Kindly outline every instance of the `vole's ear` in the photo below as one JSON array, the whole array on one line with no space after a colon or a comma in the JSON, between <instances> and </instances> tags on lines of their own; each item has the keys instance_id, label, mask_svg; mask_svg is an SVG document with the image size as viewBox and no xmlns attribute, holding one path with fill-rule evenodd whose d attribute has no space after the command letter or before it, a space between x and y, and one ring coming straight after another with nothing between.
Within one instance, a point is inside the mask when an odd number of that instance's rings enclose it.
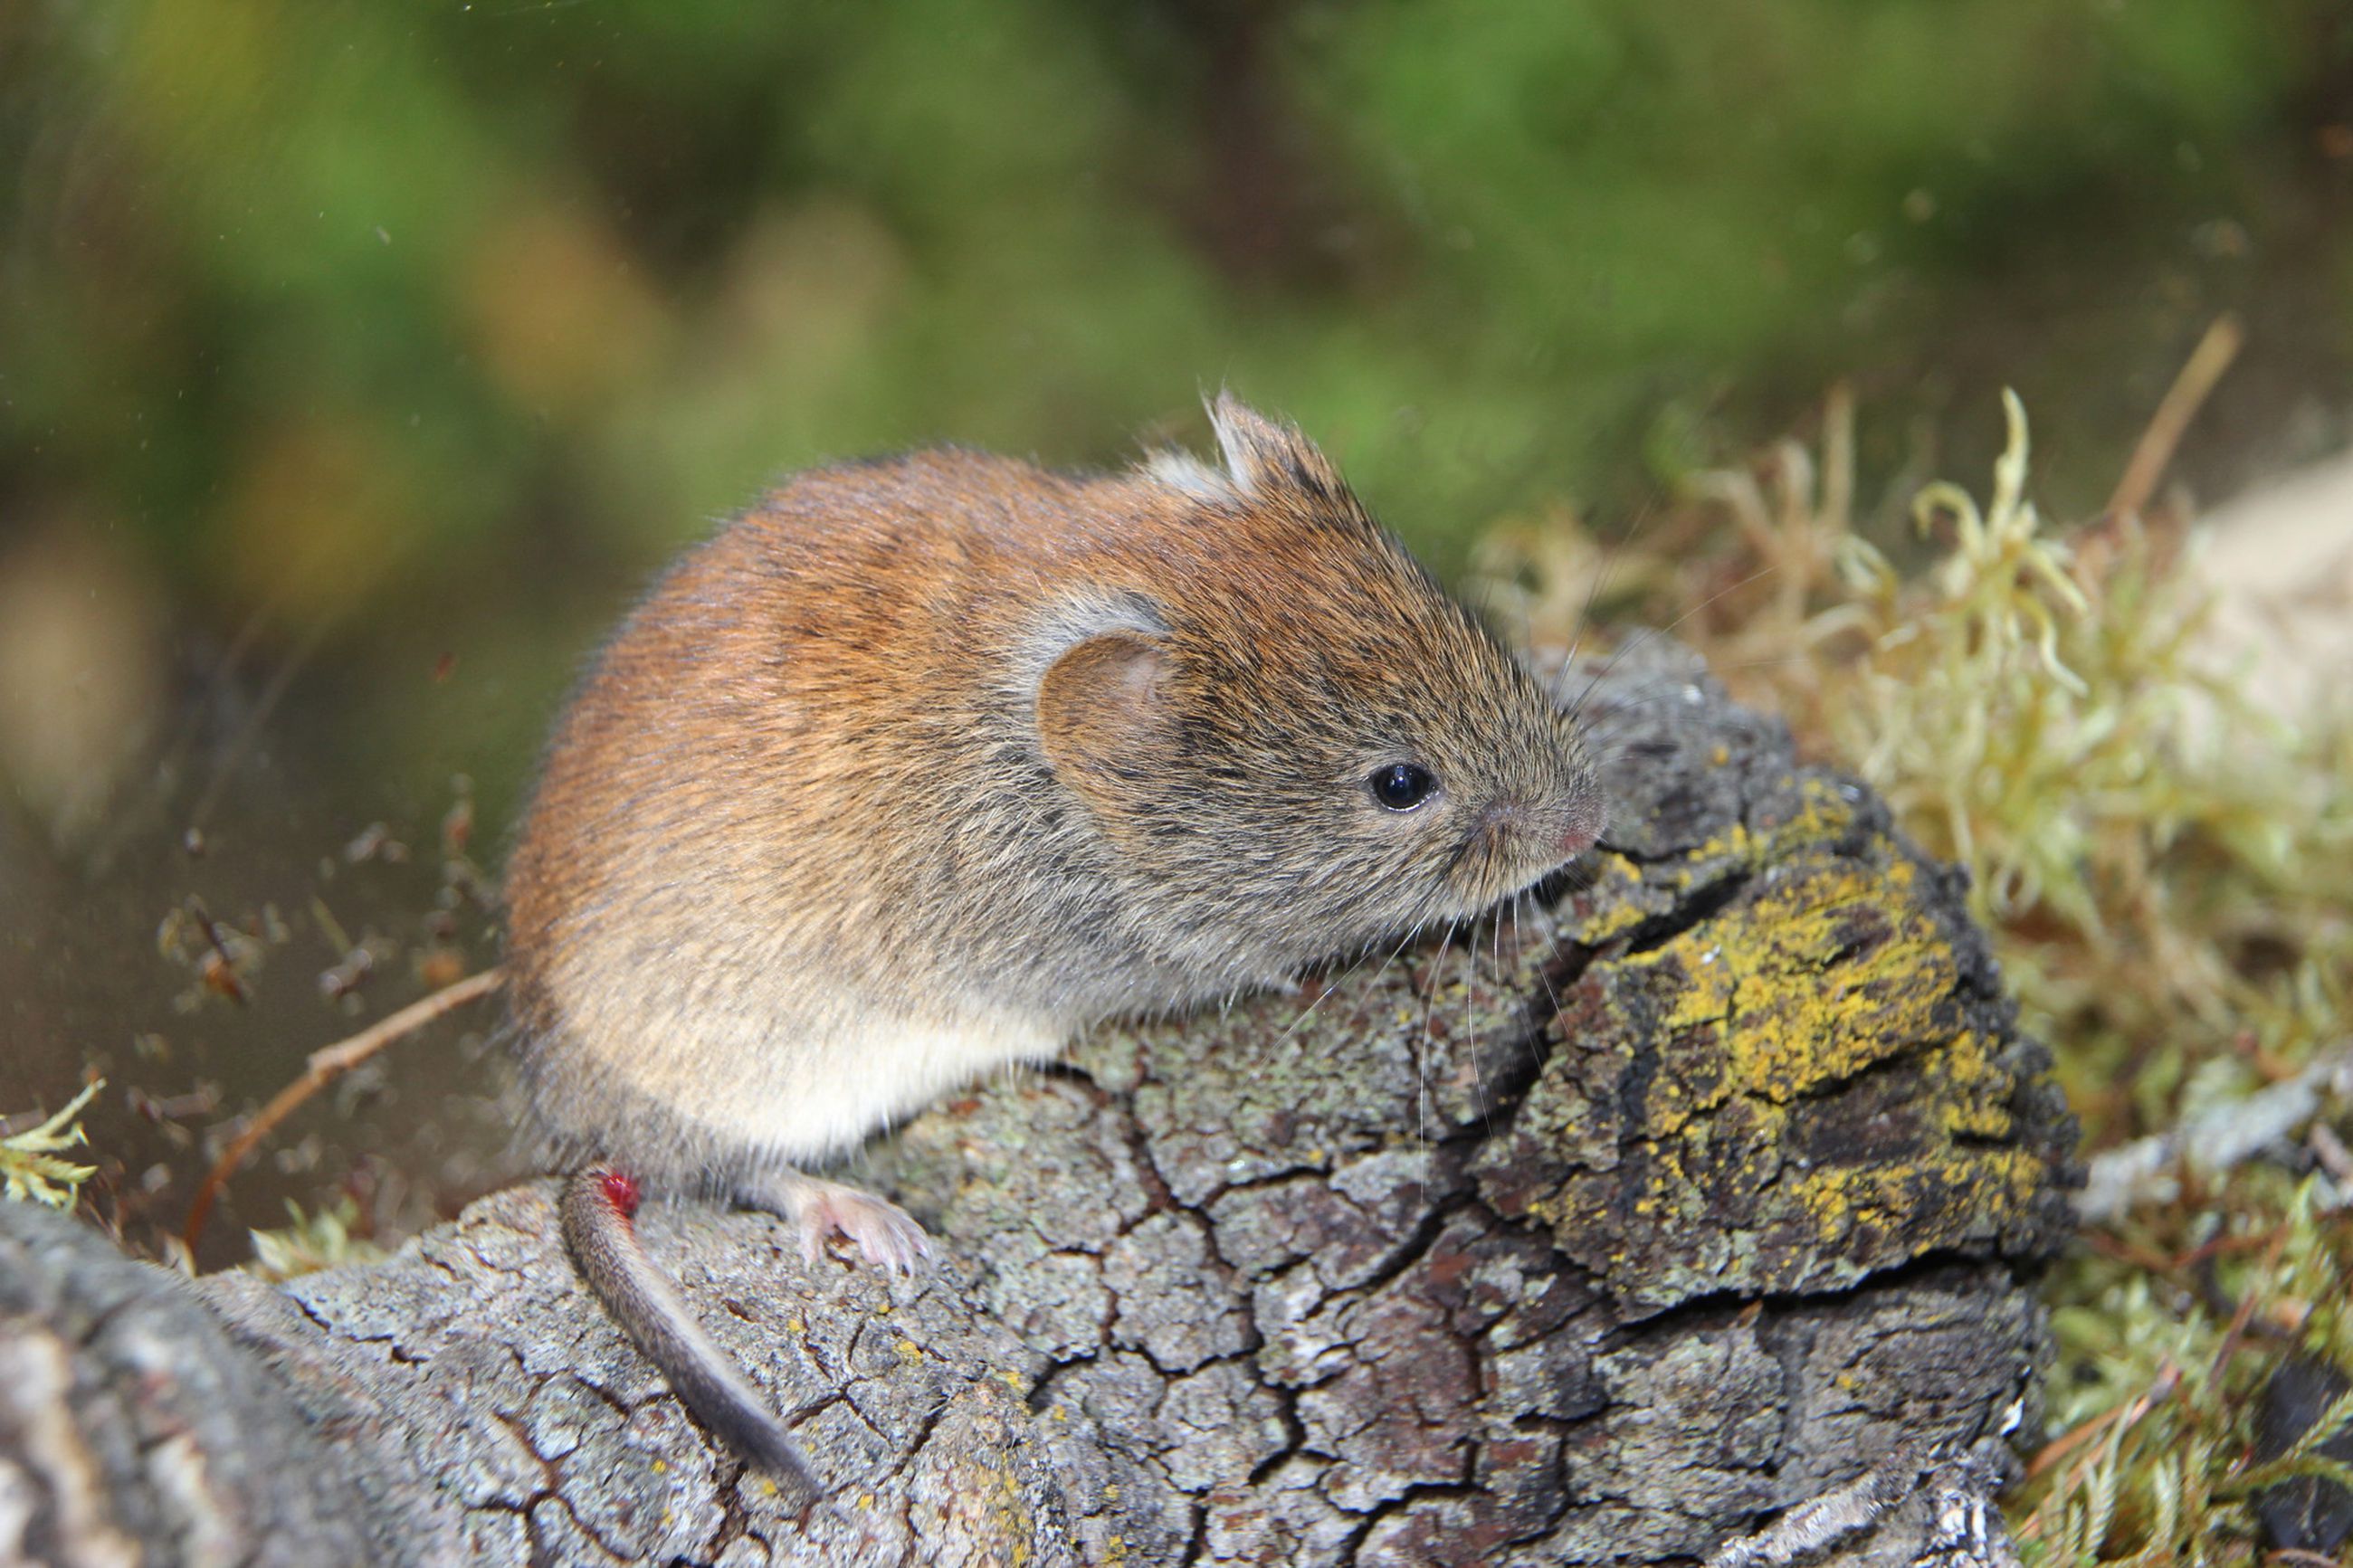
<instances>
[{"instance_id":1,"label":"vole's ear","mask_svg":"<svg viewBox=\"0 0 2353 1568\"><path fill-rule=\"evenodd\" d=\"M1247 498L1282 492L1301 493L1314 500L1342 501L1348 496L1344 483L1321 450L1294 426L1258 413L1229 392L1220 392L1208 409L1234 488Z\"/></svg>"},{"instance_id":2,"label":"vole's ear","mask_svg":"<svg viewBox=\"0 0 2353 1568\"><path fill-rule=\"evenodd\" d=\"M1134 753L1162 728L1166 713L1166 656L1164 638L1140 631L1119 628L1088 637L1063 650L1045 669L1037 691L1037 720L1041 743L1050 765L1064 777L1097 773Z\"/></svg>"}]
</instances>

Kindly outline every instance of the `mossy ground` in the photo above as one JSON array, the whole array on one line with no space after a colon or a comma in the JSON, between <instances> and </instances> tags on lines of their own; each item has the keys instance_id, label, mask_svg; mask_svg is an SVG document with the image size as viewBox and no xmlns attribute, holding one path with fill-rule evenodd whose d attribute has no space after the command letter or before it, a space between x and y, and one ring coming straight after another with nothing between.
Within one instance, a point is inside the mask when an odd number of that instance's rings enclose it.
<instances>
[{"instance_id":1,"label":"mossy ground","mask_svg":"<svg viewBox=\"0 0 2353 1568\"><path fill-rule=\"evenodd\" d=\"M1818 456L1790 443L1746 470L1707 476L1683 508L1609 547L1559 515L1497 529L1482 555L1493 600L1539 640L1607 636L1611 626L1663 626L1699 648L1738 696L1786 716L1807 754L1855 772L1885 795L1905 828L1931 852L1963 864L2029 1028L2048 1039L2094 1154L2290 1077L2353 1034L2353 712L2276 713L2254 702L2203 633L2208 616L2181 518L2106 515L2073 531L2046 531L2028 499L2025 416L2012 401L2010 440L1986 507L1955 485L1930 486L1912 507L1928 559L1908 571L1862 536L1852 515L1852 408L1833 397ZM2111 1225L2090 1227L2048 1289L2062 1353L2051 1392L2051 1434L2009 1507L2031 1563L2327 1563L2265 1542L2255 1516L2260 1492L2291 1473L2353 1479L2316 1449L2353 1416L2353 1400L2338 1399L2284 1455L2257 1442L2261 1392L2300 1352L2353 1369L2353 1182L2329 1173L2325 1127L2311 1147L2280 1148L2234 1171L2184 1178ZM1759 1062L1778 1049L1770 1032L1732 1045Z\"/></svg>"}]
</instances>

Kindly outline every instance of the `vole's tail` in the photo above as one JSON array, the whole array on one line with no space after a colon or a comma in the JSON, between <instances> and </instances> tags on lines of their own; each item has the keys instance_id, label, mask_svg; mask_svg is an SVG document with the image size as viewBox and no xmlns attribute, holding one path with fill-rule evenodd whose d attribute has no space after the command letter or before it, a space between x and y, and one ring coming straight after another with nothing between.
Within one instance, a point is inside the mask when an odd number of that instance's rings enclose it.
<instances>
[{"instance_id":1,"label":"vole's tail","mask_svg":"<svg viewBox=\"0 0 2353 1568\"><path fill-rule=\"evenodd\" d=\"M633 1226L639 1191L635 1179L614 1169L591 1166L567 1177L561 1200L561 1230L567 1247L593 1292L694 1415L745 1460L809 1502L822 1494L804 1458L760 1393L700 1323L676 1289L645 1254Z\"/></svg>"}]
</instances>

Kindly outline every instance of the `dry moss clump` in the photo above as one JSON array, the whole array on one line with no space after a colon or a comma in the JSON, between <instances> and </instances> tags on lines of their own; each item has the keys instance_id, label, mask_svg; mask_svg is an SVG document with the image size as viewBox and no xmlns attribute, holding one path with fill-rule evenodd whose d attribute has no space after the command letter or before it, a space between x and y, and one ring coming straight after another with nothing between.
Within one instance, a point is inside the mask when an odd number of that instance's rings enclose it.
<instances>
[{"instance_id":1,"label":"dry moss clump","mask_svg":"<svg viewBox=\"0 0 2353 1568\"><path fill-rule=\"evenodd\" d=\"M2048 1037L2095 1154L2289 1079L2353 1039L2353 710L2284 715L2253 702L2204 632L2211 609L2179 517L2105 516L2063 534L2046 530L2029 499L2024 411L2009 399L2010 439L1985 504L1948 483L1920 490L1909 509L1926 559L1908 571L1856 529L1852 405L1832 396L1818 458L1791 442L1746 469L1702 476L1686 504L1612 548L1561 516L1497 529L1479 558L1489 596L1540 639L1608 637L1610 626L1664 626L1699 648L1742 699L1784 714L1807 751L1867 778L1922 844L1964 865L2030 1027ZM2353 1484L2341 1452L2353 1400L2328 1394L2325 1367L2353 1370L2353 1171L2325 1111L2310 1140L2230 1173L2201 1174L2197 1157L2112 1224L2096 1226L2052 1287L2063 1362L2052 1394L2055 1433L2011 1503L2022 1547L2042 1563L2253 1563L2271 1549L2339 1552L2270 1489L2295 1476ZM2276 1405L2294 1384L2318 1420L2284 1434Z\"/></svg>"},{"instance_id":2,"label":"dry moss clump","mask_svg":"<svg viewBox=\"0 0 2353 1568\"><path fill-rule=\"evenodd\" d=\"M277 1283L323 1269L381 1260L389 1255L378 1245L358 1233L362 1219L357 1201L348 1194L311 1213L290 1199L285 1205L291 1223L279 1229L253 1229L248 1232L254 1253L253 1269L263 1278Z\"/></svg>"},{"instance_id":3,"label":"dry moss clump","mask_svg":"<svg viewBox=\"0 0 2353 1568\"><path fill-rule=\"evenodd\" d=\"M0 1139L0 1195L9 1200L39 1202L67 1211L75 1205L81 1186L94 1173L95 1168L62 1158L62 1152L87 1143L78 1117L104 1085L104 1079L93 1079L57 1113L21 1131Z\"/></svg>"}]
</instances>

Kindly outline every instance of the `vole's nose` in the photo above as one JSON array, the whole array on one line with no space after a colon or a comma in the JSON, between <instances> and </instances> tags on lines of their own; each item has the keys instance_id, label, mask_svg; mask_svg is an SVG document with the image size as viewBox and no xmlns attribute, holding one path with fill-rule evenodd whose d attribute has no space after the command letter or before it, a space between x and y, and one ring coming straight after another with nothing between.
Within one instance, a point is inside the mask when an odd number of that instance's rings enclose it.
<instances>
[{"instance_id":1,"label":"vole's nose","mask_svg":"<svg viewBox=\"0 0 2353 1568\"><path fill-rule=\"evenodd\" d=\"M1556 803L1500 800L1485 807L1473 825L1473 835L1487 836L1500 847L1506 841L1517 846L1517 852L1531 857L1549 856L1547 868L1563 865L1594 846L1603 828L1603 811L1597 800L1573 799L1565 808Z\"/></svg>"},{"instance_id":2,"label":"vole's nose","mask_svg":"<svg viewBox=\"0 0 2353 1568\"><path fill-rule=\"evenodd\" d=\"M1570 812L1567 824L1556 839L1555 848L1560 859L1567 861L1592 847L1598 841L1605 826L1606 810L1597 796L1578 801Z\"/></svg>"}]
</instances>

